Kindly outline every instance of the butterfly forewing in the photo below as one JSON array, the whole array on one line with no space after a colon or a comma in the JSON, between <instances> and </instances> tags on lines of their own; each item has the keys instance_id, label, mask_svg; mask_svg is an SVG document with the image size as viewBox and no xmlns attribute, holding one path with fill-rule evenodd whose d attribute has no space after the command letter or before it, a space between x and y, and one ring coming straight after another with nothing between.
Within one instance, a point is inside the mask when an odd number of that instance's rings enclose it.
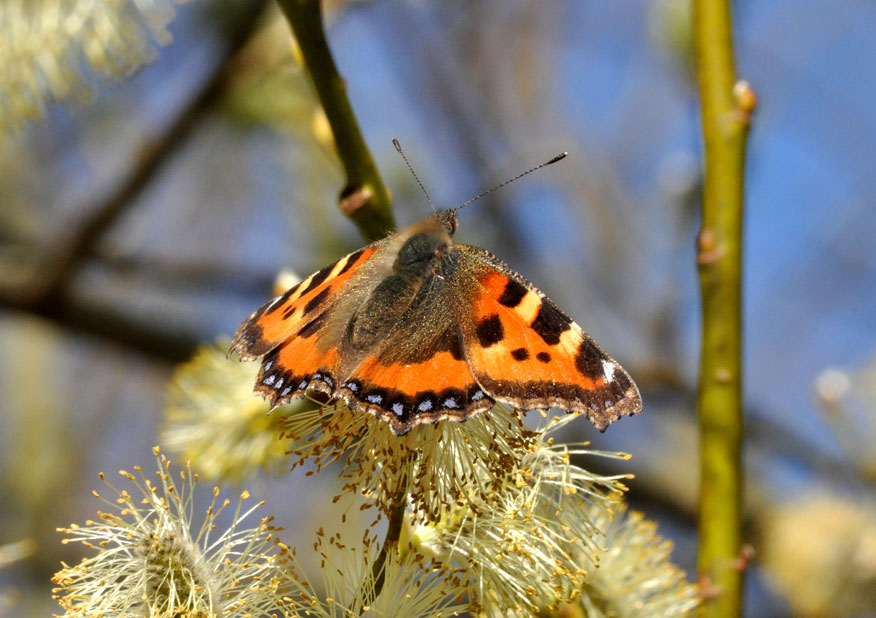
<instances>
[{"instance_id":1,"label":"butterfly forewing","mask_svg":"<svg viewBox=\"0 0 876 618\"><path fill-rule=\"evenodd\" d=\"M250 315L238 329L232 341L231 349L238 352L243 360L251 360L268 353L284 341L304 328L330 306L334 294L366 264L377 248L372 245L351 253L317 272L267 303Z\"/></svg>"},{"instance_id":2,"label":"butterfly forewing","mask_svg":"<svg viewBox=\"0 0 876 618\"><path fill-rule=\"evenodd\" d=\"M641 400L637 389L622 367L602 351L588 335L549 299L522 277L485 250L465 245L456 246L466 257L461 269L477 280L479 286L471 293L469 319L463 328L466 357L476 380L492 398L522 409L545 409L556 407L572 412L584 412L600 431L622 415L636 414L641 411Z\"/></svg>"}]
</instances>

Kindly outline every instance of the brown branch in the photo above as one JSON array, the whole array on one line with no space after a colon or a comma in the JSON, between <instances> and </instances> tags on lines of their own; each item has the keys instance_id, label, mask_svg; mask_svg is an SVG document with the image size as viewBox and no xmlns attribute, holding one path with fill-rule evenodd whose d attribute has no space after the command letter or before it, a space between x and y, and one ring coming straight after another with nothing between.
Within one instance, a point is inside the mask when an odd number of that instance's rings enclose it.
<instances>
[{"instance_id":1,"label":"brown branch","mask_svg":"<svg viewBox=\"0 0 876 618\"><path fill-rule=\"evenodd\" d=\"M179 323L162 315L145 315L128 307L107 303L101 290L84 291L77 289L77 293L66 295L59 304L29 313L51 320L54 325L79 335L89 335L161 361L176 363L189 358L197 345L203 341L204 333L193 323ZM241 297L259 294L270 288L275 279L275 273L256 269L244 269L214 264L163 262L148 258L105 255L99 251L88 254L88 259L109 276L119 281L134 278L146 296L158 287L164 294L214 292L221 286L223 297Z\"/></svg>"},{"instance_id":2,"label":"brown branch","mask_svg":"<svg viewBox=\"0 0 876 618\"><path fill-rule=\"evenodd\" d=\"M0 272L0 305L35 312L48 317L57 316L58 306L63 304L67 284L73 277L97 242L130 207L168 161L170 157L192 134L223 91L231 69L231 60L250 39L267 4L266 0L256 0L247 4L223 38L223 44L212 69L199 89L160 134L152 138L149 145L142 148L135 164L104 201L96 206L85 205L74 210L89 213L67 233L46 243L44 250L28 264L4 265Z\"/></svg>"},{"instance_id":3,"label":"brown branch","mask_svg":"<svg viewBox=\"0 0 876 618\"><path fill-rule=\"evenodd\" d=\"M68 301L54 309L43 311L39 315L50 320L56 325L78 336L83 334L105 340L113 345L123 346L126 350L135 351L161 361L176 363L189 359L198 345L203 342L203 337L190 328L169 326L167 316L155 316L150 320L134 315L124 308L110 307L96 299L86 301Z\"/></svg>"},{"instance_id":4,"label":"brown branch","mask_svg":"<svg viewBox=\"0 0 876 618\"><path fill-rule=\"evenodd\" d=\"M392 552L397 552L403 526L407 502L407 490L406 481L402 480L401 487L394 497L393 502L388 513L388 524L384 541L379 553L371 567L371 579L367 580L370 585L364 587L361 593L362 610L371 605L380 595L384 587L386 571L386 562Z\"/></svg>"}]
</instances>

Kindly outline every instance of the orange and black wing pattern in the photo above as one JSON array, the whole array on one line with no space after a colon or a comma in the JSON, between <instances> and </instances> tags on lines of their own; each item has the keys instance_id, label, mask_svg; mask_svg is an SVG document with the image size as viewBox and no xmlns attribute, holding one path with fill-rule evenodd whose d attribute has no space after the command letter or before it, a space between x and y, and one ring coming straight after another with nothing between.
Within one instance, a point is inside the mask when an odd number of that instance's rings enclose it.
<instances>
[{"instance_id":1,"label":"orange and black wing pattern","mask_svg":"<svg viewBox=\"0 0 876 618\"><path fill-rule=\"evenodd\" d=\"M231 350L238 352L242 360L253 360L268 353L292 336L305 328L331 305L334 296L346 282L350 280L378 249L372 245L360 249L321 269L252 313L238 329L232 341Z\"/></svg>"},{"instance_id":2,"label":"orange and black wing pattern","mask_svg":"<svg viewBox=\"0 0 876 618\"><path fill-rule=\"evenodd\" d=\"M271 405L272 409L279 405L304 396L308 392L320 392L327 399L331 398L337 385L337 375L340 359L338 348L333 346L326 349L315 343L324 324L324 319L318 318L311 321L294 336L289 338L265 355L253 390L264 397Z\"/></svg>"},{"instance_id":3,"label":"orange and black wing pattern","mask_svg":"<svg viewBox=\"0 0 876 618\"><path fill-rule=\"evenodd\" d=\"M419 424L434 423L444 420L464 421L474 413L491 408L495 403L475 381L463 356L458 326L453 325L432 345L427 345L417 359L388 359L381 355L368 356L339 387L335 396L346 401L350 407L368 412L387 422L395 435L403 435Z\"/></svg>"},{"instance_id":4,"label":"orange and black wing pattern","mask_svg":"<svg viewBox=\"0 0 876 618\"><path fill-rule=\"evenodd\" d=\"M557 407L570 412L582 412L601 431L622 415L632 415L641 412L641 399L637 388L625 370L605 353L587 334L548 298L512 269L483 249L464 245L456 245L466 257L462 269L479 283L469 293L471 322L463 326L465 356L477 382L491 398L521 409L546 409Z\"/></svg>"}]
</instances>

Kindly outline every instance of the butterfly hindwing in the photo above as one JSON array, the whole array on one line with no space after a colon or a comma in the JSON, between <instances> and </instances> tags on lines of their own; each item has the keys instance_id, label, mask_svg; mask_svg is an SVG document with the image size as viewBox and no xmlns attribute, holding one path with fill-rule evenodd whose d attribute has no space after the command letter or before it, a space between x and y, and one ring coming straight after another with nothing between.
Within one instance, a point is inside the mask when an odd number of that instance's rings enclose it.
<instances>
[{"instance_id":1,"label":"butterfly hindwing","mask_svg":"<svg viewBox=\"0 0 876 618\"><path fill-rule=\"evenodd\" d=\"M584 412L600 431L622 415L632 415L641 411L641 400L637 388L622 367L601 350L589 336L548 298L512 269L483 249L462 245L455 245L467 257L465 270L471 273L479 284L469 295L469 321L463 331L466 357L476 380L492 398L521 409L545 409L556 407L572 412Z\"/></svg>"},{"instance_id":2,"label":"butterfly hindwing","mask_svg":"<svg viewBox=\"0 0 876 618\"><path fill-rule=\"evenodd\" d=\"M427 353L417 362L390 361L386 364L377 356L369 357L340 385L337 396L345 400L351 407L371 413L387 422L396 435L405 434L418 424L437 422L443 420L464 420L476 412L490 408L495 403L481 388L474 379L465 360L452 350L442 349Z\"/></svg>"},{"instance_id":3,"label":"butterfly hindwing","mask_svg":"<svg viewBox=\"0 0 876 618\"><path fill-rule=\"evenodd\" d=\"M251 360L268 353L284 341L304 328L333 302L334 295L359 271L377 249L372 245L352 253L318 271L267 303L250 315L238 329L232 341L231 349L238 352L242 360Z\"/></svg>"},{"instance_id":4,"label":"butterfly hindwing","mask_svg":"<svg viewBox=\"0 0 876 618\"><path fill-rule=\"evenodd\" d=\"M323 325L323 319L316 318L299 331L296 336L292 336L265 355L256 382L254 390L268 400L272 408L296 398L303 397L306 392L321 392L329 399L336 389L340 356L337 346L332 345L326 349L316 343Z\"/></svg>"}]
</instances>

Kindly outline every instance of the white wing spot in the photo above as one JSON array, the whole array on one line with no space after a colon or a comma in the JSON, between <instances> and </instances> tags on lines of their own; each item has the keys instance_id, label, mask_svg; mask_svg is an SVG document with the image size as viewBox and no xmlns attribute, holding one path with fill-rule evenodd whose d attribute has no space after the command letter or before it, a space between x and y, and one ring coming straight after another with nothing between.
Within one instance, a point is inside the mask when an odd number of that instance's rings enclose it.
<instances>
[{"instance_id":1,"label":"white wing spot","mask_svg":"<svg viewBox=\"0 0 876 618\"><path fill-rule=\"evenodd\" d=\"M287 386L283 391L281 394L281 397L284 397L288 395L292 390L292 386Z\"/></svg>"},{"instance_id":2,"label":"white wing spot","mask_svg":"<svg viewBox=\"0 0 876 618\"><path fill-rule=\"evenodd\" d=\"M276 377L275 375L269 375L263 379L263 384L267 385L271 385L275 381Z\"/></svg>"},{"instance_id":3,"label":"white wing spot","mask_svg":"<svg viewBox=\"0 0 876 618\"><path fill-rule=\"evenodd\" d=\"M606 376L606 381L610 382L614 380L614 376L616 365L612 362L608 360L602 360L602 364L605 376Z\"/></svg>"},{"instance_id":4,"label":"white wing spot","mask_svg":"<svg viewBox=\"0 0 876 618\"><path fill-rule=\"evenodd\" d=\"M484 391L478 390L471 397L472 401L477 401L481 399L485 396L483 392Z\"/></svg>"},{"instance_id":5,"label":"white wing spot","mask_svg":"<svg viewBox=\"0 0 876 618\"><path fill-rule=\"evenodd\" d=\"M333 387L334 386L333 381L329 375L324 375L323 380L329 387Z\"/></svg>"},{"instance_id":6,"label":"white wing spot","mask_svg":"<svg viewBox=\"0 0 876 618\"><path fill-rule=\"evenodd\" d=\"M433 405L431 399L427 399L423 401L418 405L418 410L422 412L425 412L432 409Z\"/></svg>"},{"instance_id":7,"label":"white wing spot","mask_svg":"<svg viewBox=\"0 0 876 618\"><path fill-rule=\"evenodd\" d=\"M359 385L353 382L348 382L341 385L343 386L341 387L349 389L352 393L357 393L359 389Z\"/></svg>"},{"instance_id":8,"label":"white wing spot","mask_svg":"<svg viewBox=\"0 0 876 618\"><path fill-rule=\"evenodd\" d=\"M442 405L446 408L457 408L458 406L456 399L452 397L449 397L443 401Z\"/></svg>"},{"instance_id":9,"label":"white wing spot","mask_svg":"<svg viewBox=\"0 0 876 618\"><path fill-rule=\"evenodd\" d=\"M270 360L265 363L263 369L266 373L270 370L273 365L274 361Z\"/></svg>"},{"instance_id":10,"label":"white wing spot","mask_svg":"<svg viewBox=\"0 0 876 618\"><path fill-rule=\"evenodd\" d=\"M308 384L308 380L304 380L299 384L298 389L301 390L302 390L306 388Z\"/></svg>"},{"instance_id":11,"label":"white wing spot","mask_svg":"<svg viewBox=\"0 0 876 618\"><path fill-rule=\"evenodd\" d=\"M394 403L392 407L392 411L398 416L402 416L403 412L403 405L400 403Z\"/></svg>"},{"instance_id":12,"label":"white wing spot","mask_svg":"<svg viewBox=\"0 0 876 618\"><path fill-rule=\"evenodd\" d=\"M367 399L370 403L379 404L382 402L382 396L378 394L367 395Z\"/></svg>"},{"instance_id":13,"label":"white wing spot","mask_svg":"<svg viewBox=\"0 0 876 618\"><path fill-rule=\"evenodd\" d=\"M273 387L277 390L281 389L284 382L284 378L280 378Z\"/></svg>"}]
</instances>

